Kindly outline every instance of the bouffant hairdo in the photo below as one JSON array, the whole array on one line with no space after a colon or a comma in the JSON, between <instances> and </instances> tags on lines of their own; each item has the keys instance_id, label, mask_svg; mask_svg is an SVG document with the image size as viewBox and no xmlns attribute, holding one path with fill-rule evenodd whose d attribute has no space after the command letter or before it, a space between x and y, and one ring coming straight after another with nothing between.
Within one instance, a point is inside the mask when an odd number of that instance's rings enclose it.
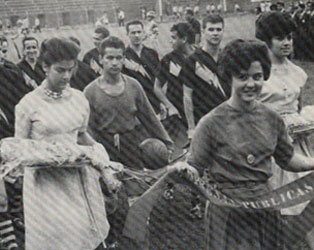
<instances>
[{"instance_id":1,"label":"bouffant hairdo","mask_svg":"<svg viewBox=\"0 0 314 250\"><path fill-rule=\"evenodd\" d=\"M257 38L265 42L269 46L267 47L271 47L271 41L273 37L284 37L293 32L296 30L296 25L292 19L291 17L284 13L276 12L266 12L259 17L256 22L256 29L255 33L256 37Z\"/></svg>"},{"instance_id":2,"label":"bouffant hairdo","mask_svg":"<svg viewBox=\"0 0 314 250\"><path fill-rule=\"evenodd\" d=\"M80 51L80 49L74 42L67 38L59 38L55 37L53 38L44 40L41 45L39 58L41 62L42 62L48 66L50 66L53 64L64 61L76 60Z\"/></svg>"},{"instance_id":3,"label":"bouffant hairdo","mask_svg":"<svg viewBox=\"0 0 314 250\"><path fill-rule=\"evenodd\" d=\"M228 43L220 55L218 61L218 67L219 73L223 81L228 84L232 84L232 76L238 76L241 72L243 70L247 71L253 62L260 62L263 70L264 80L268 79L270 74L271 64L270 58L269 58L267 46L263 42L256 40L247 40L237 39Z\"/></svg>"}]
</instances>

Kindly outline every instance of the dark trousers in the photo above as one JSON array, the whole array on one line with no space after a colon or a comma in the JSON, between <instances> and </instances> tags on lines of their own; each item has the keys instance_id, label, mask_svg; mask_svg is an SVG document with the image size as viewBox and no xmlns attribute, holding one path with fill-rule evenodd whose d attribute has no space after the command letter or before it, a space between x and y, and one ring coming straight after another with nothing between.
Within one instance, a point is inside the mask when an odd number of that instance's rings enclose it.
<instances>
[{"instance_id":1,"label":"dark trousers","mask_svg":"<svg viewBox=\"0 0 314 250\"><path fill-rule=\"evenodd\" d=\"M123 27L124 25L124 19L120 19L118 20L119 24L119 27Z\"/></svg>"}]
</instances>

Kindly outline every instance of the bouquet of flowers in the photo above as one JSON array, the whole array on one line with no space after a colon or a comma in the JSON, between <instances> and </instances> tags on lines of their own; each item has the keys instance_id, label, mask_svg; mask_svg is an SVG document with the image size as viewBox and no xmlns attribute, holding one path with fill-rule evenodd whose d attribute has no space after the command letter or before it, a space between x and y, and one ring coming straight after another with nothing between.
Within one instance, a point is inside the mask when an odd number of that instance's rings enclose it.
<instances>
[{"instance_id":1,"label":"bouquet of flowers","mask_svg":"<svg viewBox=\"0 0 314 250\"><path fill-rule=\"evenodd\" d=\"M76 144L61 142L48 143L47 142L28 139L6 138L0 141L0 156L1 160L0 169L0 178L8 175L9 173L11 177L17 177L23 174L23 167L38 167L42 168L49 167L79 167L88 163L92 164L95 157L95 147L89 146L81 146Z\"/></svg>"},{"instance_id":2,"label":"bouquet of flowers","mask_svg":"<svg viewBox=\"0 0 314 250\"><path fill-rule=\"evenodd\" d=\"M303 133L307 133L308 134L314 132L314 111L313 113L314 107L312 106L305 106L300 113L283 114L282 116L284 120L288 130L289 134L293 136L296 135Z\"/></svg>"}]
</instances>

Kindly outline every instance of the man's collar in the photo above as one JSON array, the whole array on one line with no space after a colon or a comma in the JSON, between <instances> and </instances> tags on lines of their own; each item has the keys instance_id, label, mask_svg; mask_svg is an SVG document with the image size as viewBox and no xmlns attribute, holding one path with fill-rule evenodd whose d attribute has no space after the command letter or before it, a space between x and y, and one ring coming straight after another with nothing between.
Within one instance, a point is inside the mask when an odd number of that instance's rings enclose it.
<instances>
[{"instance_id":1,"label":"man's collar","mask_svg":"<svg viewBox=\"0 0 314 250\"><path fill-rule=\"evenodd\" d=\"M140 55L144 49L145 47L145 45L141 44L140 50L138 50L134 49L134 45L133 47L130 43L129 48L135 52L135 53Z\"/></svg>"}]
</instances>

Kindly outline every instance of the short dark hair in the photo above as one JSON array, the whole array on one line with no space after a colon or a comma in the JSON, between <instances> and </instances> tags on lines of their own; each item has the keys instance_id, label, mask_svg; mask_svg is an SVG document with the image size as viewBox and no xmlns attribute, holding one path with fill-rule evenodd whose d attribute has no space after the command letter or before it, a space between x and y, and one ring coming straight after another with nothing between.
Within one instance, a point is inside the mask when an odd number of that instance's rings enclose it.
<instances>
[{"instance_id":1,"label":"short dark hair","mask_svg":"<svg viewBox=\"0 0 314 250\"><path fill-rule=\"evenodd\" d=\"M97 27L94 31L95 33L100 34L102 35L103 39L104 39L109 36L110 36L110 32L106 27L100 26L101 27Z\"/></svg>"},{"instance_id":2,"label":"short dark hair","mask_svg":"<svg viewBox=\"0 0 314 250\"><path fill-rule=\"evenodd\" d=\"M101 56L104 56L106 51L106 48L109 48L122 49L124 55L125 51L125 45L123 41L117 37L111 36L101 41L99 48Z\"/></svg>"},{"instance_id":3,"label":"short dark hair","mask_svg":"<svg viewBox=\"0 0 314 250\"><path fill-rule=\"evenodd\" d=\"M209 14L204 17L202 21L202 26L204 30L206 28L206 24L209 23L215 24L220 23L222 23L224 27L224 20L220 15L216 14Z\"/></svg>"},{"instance_id":4,"label":"short dark hair","mask_svg":"<svg viewBox=\"0 0 314 250\"><path fill-rule=\"evenodd\" d=\"M129 22L126 24L126 30L128 34L129 32L129 26L134 25L141 25L142 28L144 28L144 27L143 23L139 20L133 20Z\"/></svg>"},{"instance_id":5,"label":"short dark hair","mask_svg":"<svg viewBox=\"0 0 314 250\"><path fill-rule=\"evenodd\" d=\"M218 68L221 78L224 82L228 84L232 84L232 77L240 74L241 70L248 70L252 63L256 61L260 62L263 70L264 80L266 80L269 78L271 67L271 61L269 57L267 46L263 42L256 40L247 40L237 39L228 43L223 50L218 59Z\"/></svg>"},{"instance_id":6,"label":"short dark hair","mask_svg":"<svg viewBox=\"0 0 314 250\"><path fill-rule=\"evenodd\" d=\"M194 14L193 10L189 9L187 9L186 12L186 14L193 16L194 16Z\"/></svg>"},{"instance_id":7,"label":"short dark hair","mask_svg":"<svg viewBox=\"0 0 314 250\"><path fill-rule=\"evenodd\" d=\"M39 46L39 44L38 40L34 37L24 37L22 41L23 49L25 49L25 45L26 41L31 41L32 40L36 41L37 46Z\"/></svg>"},{"instance_id":8,"label":"short dark hair","mask_svg":"<svg viewBox=\"0 0 314 250\"><path fill-rule=\"evenodd\" d=\"M187 42L190 44L194 44L195 42L195 34L192 27L189 23L185 22L181 22L173 25L170 30L172 32L177 32L177 34L179 37L180 38L186 38Z\"/></svg>"},{"instance_id":9,"label":"short dark hair","mask_svg":"<svg viewBox=\"0 0 314 250\"><path fill-rule=\"evenodd\" d=\"M270 7L269 7L271 11L277 11L278 9L278 5L276 4L271 4Z\"/></svg>"},{"instance_id":10,"label":"short dark hair","mask_svg":"<svg viewBox=\"0 0 314 250\"><path fill-rule=\"evenodd\" d=\"M61 38L53 37L54 38L47 39L42 42L40 50L40 54L39 58L41 62L45 63L47 66L51 66L53 64L64 61L65 60L76 60L80 51L80 48L73 42L69 39L65 38Z\"/></svg>"},{"instance_id":11,"label":"short dark hair","mask_svg":"<svg viewBox=\"0 0 314 250\"><path fill-rule=\"evenodd\" d=\"M296 25L292 19L288 14L286 14L279 12L266 12L268 13L264 13L257 19L256 24L256 29L255 33L256 37L257 38L265 42L269 46L267 47L271 47L271 42L272 38L276 36L280 37L284 37L293 32L296 30Z\"/></svg>"},{"instance_id":12,"label":"short dark hair","mask_svg":"<svg viewBox=\"0 0 314 250\"><path fill-rule=\"evenodd\" d=\"M81 46L81 42L80 41L77 37L73 36L70 36L69 39L80 47Z\"/></svg>"}]
</instances>

